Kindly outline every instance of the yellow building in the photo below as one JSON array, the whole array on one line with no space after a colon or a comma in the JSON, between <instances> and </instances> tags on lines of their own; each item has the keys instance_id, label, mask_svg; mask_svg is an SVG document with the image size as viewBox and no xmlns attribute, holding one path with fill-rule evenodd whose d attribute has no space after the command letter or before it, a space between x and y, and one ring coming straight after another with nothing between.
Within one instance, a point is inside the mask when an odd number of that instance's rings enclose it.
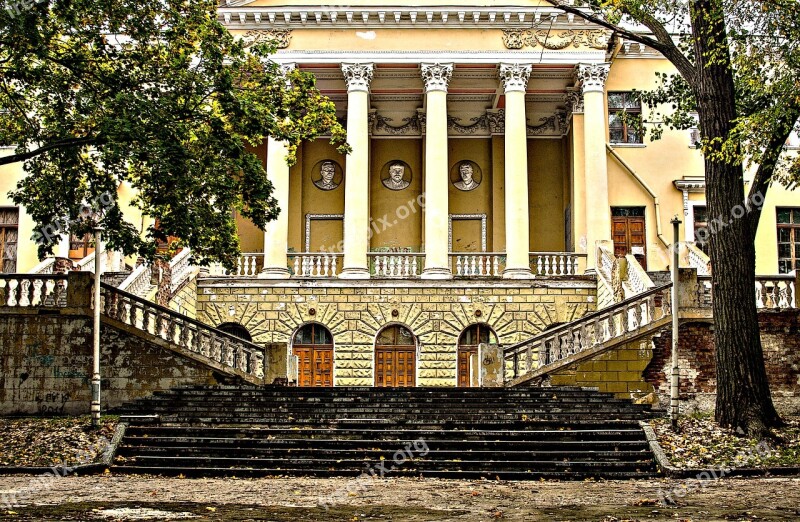
<instances>
[{"instance_id":1,"label":"yellow building","mask_svg":"<svg viewBox=\"0 0 800 522\"><path fill-rule=\"evenodd\" d=\"M602 281L611 277L598 242L652 273L668 269L673 216L683 219L680 240L692 242L706 223L703 166L694 131L666 131L659 141L648 141L616 116L622 110L653 120L630 93L655 87L656 72L675 72L671 64L656 52L534 0L516 0L498 8L478 1L417 1L401 5L352 0L346 7L293 0L222 1L218 16L231 32L252 42L269 36L279 41L276 62L313 73L345 122L353 152L344 158L324 139L302 145L296 166L286 167L283 144L271 140L259 148L282 211L265 233L239 218L243 255L235 275L215 267L199 271L195 310L199 320L251 337L256 343L285 343L300 385L475 385L475 354L480 343L510 345L609 303ZM800 268L800 196L775 186L766 199L758 237L758 272L766 276ZM5 203L4 237L10 237L14 211L20 239L29 237L33 226L23 212ZM27 272L37 264L33 246L21 241L13 270ZM708 259L694 246L683 252L685 261L703 270ZM5 166L0 181L5 194L21 173ZM643 269L638 289L653 287Z\"/></svg>"}]
</instances>

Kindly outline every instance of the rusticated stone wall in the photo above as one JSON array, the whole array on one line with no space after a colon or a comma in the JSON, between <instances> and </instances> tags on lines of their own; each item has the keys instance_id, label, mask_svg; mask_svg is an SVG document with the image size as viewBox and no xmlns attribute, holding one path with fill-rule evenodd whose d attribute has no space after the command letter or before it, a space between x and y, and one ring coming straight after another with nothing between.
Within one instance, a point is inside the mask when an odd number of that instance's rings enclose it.
<instances>
[{"instance_id":1,"label":"rusticated stone wall","mask_svg":"<svg viewBox=\"0 0 800 522\"><path fill-rule=\"evenodd\" d=\"M248 329L257 344L290 343L298 327L311 322L321 323L332 332L334 343L334 379L337 386L372 386L374 381L373 366L374 342L379 330L393 324L405 325L418 340L417 384L421 386L456 386L458 338L467 327L476 323L488 324L497 333L500 343L506 345L528 338L554 323L570 322L595 309L595 282L593 278L579 277L566 280L536 280L525 282L497 281L396 281L388 280L358 281L308 281L226 280L203 279L198 284L197 319L213 326L228 322L238 322Z\"/></svg>"}]
</instances>

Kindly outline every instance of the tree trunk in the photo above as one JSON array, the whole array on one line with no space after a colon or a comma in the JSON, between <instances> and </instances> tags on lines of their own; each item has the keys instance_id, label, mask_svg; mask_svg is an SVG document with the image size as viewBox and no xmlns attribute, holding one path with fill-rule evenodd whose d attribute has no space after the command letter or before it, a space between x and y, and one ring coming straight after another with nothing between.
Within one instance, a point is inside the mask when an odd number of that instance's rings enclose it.
<instances>
[{"instance_id":1,"label":"tree trunk","mask_svg":"<svg viewBox=\"0 0 800 522\"><path fill-rule=\"evenodd\" d=\"M746 213L749 206L745 202L742 164L722 161L707 153L705 161L707 203L710 214L710 255L714 268L712 275L717 377L716 420L723 426L740 429L749 434L760 435L781 422L772 402L763 356L755 297L755 247ZM698 73L694 87L697 98L701 128L705 139L720 142L727 138L736 116L734 82L720 0L696 0L692 5L692 24Z\"/></svg>"}]
</instances>

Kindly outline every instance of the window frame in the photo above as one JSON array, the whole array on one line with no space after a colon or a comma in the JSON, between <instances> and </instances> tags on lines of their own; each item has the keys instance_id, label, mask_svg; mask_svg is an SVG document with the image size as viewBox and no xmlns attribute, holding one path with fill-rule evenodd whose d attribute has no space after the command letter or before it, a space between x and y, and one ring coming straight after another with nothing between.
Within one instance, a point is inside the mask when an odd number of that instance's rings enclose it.
<instances>
[{"instance_id":1,"label":"window frame","mask_svg":"<svg viewBox=\"0 0 800 522\"><path fill-rule=\"evenodd\" d=\"M789 274L795 270L800 271L800 255L797 254L800 249L800 207L776 207L776 240L778 271L779 274ZM778 214L783 211L789 211L789 223L778 223ZM781 245L789 244L789 258L781 256ZM781 230L789 230L789 242L781 241L780 236ZM789 261L790 270L786 271L782 271L782 262Z\"/></svg>"},{"instance_id":2,"label":"window frame","mask_svg":"<svg viewBox=\"0 0 800 522\"><path fill-rule=\"evenodd\" d=\"M641 100L635 98L636 107L628 107L628 101L632 96L635 91L608 91L607 96L608 122L609 142L613 144L630 145L644 145L644 134L642 126L637 129L635 133L629 133L632 128L632 126L619 116L620 121L620 125L612 125L612 117L622 113L628 114L639 118L639 122L643 122L643 113ZM611 100L613 95L622 95L621 107L611 106ZM621 140L616 140L612 138L614 130L621 130L622 133ZM635 135L635 140L630 142L629 135Z\"/></svg>"},{"instance_id":3,"label":"window frame","mask_svg":"<svg viewBox=\"0 0 800 522\"><path fill-rule=\"evenodd\" d=\"M18 271L19 235L19 231L20 211L19 207L9 206L1 206L0 213L8 212L16 215L16 221L7 223L0 222L0 273L14 273ZM13 257L6 258L6 251L9 244L15 245ZM10 230L16 231L16 239L12 241L7 241L7 235ZM5 269L7 261L13 265L13 270L7 272Z\"/></svg>"}]
</instances>

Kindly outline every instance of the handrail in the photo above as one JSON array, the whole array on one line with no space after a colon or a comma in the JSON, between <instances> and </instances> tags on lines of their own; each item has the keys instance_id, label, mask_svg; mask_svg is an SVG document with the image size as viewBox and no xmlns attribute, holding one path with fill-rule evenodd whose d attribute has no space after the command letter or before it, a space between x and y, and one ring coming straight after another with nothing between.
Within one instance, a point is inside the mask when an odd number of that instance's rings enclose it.
<instances>
[{"instance_id":1,"label":"handrail","mask_svg":"<svg viewBox=\"0 0 800 522\"><path fill-rule=\"evenodd\" d=\"M103 302L101 306L106 317L119 321L136 329L157 337L173 345L211 360L219 366L247 379L252 379L257 383L263 383L265 358L264 349L258 345L217 329L213 327L108 284L101 282ZM138 316L137 308L141 313L141 319Z\"/></svg>"},{"instance_id":2,"label":"handrail","mask_svg":"<svg viewBox=\"0 0 800 522\"><path fill-rule=\"evenodd\" d=\"M510 352L527 345L541 337L548 337L574 328L574 322L587 322L603 316L607 315L616 309L623 308L652 295L660 293L672 287L672 283L669 283L652 289L648 291L616 303L611 307L596 311L588 314L570 323L565 324L553 329L543 331L533 337L518 343L504 347L504 352Z\"/></svg>"},{"instance_id":3,"label":"handrail","mask_svg":"<svg viewBox=\"0 0 800 522\"><path fill-rule=\"evenodd\" d=\"M207 324L183 315L169 308L147 300L129 292L122 290L107 283L101 281L101 290L109 290L141 304L165 314L178 317L184 322L191 324L205 330L209 330L217 335L239 342L254 349L263 350L261 346L228 333L217 329Z\"/></svg>"}]
</instances>

